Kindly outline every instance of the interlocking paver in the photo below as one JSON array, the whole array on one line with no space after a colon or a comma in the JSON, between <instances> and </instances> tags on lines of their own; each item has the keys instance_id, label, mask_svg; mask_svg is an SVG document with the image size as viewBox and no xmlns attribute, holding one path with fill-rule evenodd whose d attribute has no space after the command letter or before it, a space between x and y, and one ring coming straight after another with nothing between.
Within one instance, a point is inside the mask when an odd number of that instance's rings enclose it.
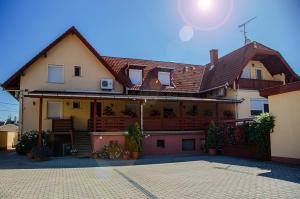
<instances>
[{"instance_id":1,"label":"interlocking paver","mask_svg":"<svg viewBox=\"0 0 300 199\"><path fill-rule=\"evenodd\" d=\"M204 156L176 156L154 157L145 158L137 161L110 161L87 159L82 159L69 157L63 158L54 158L45 162L34 162L13 154L0 153L0 198L300 198L300 167L286 165L269 162L264 162L233 158L221 156L212 157Z\"/></svg>"}]
</instances>

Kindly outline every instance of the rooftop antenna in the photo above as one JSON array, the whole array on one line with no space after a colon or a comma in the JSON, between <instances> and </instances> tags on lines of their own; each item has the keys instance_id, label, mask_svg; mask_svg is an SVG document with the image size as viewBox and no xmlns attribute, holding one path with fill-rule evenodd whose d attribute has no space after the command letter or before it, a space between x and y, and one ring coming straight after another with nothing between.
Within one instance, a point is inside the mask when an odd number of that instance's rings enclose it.
<instances>
[{"instance_id":1,"label":"rooftop antenna","mask_svg":"<svg viewBox=\"0 0 300 199\"><path fill-rule=\"evenodd\" d=\"M243 32L244 36L244 43L245 45L251 41L247 36L246 27L246 25L258 17L254 17L248 20L242 24L238 26L238 28L242 28L244 29L240 32Z\"/></svg>"}]
</instances>

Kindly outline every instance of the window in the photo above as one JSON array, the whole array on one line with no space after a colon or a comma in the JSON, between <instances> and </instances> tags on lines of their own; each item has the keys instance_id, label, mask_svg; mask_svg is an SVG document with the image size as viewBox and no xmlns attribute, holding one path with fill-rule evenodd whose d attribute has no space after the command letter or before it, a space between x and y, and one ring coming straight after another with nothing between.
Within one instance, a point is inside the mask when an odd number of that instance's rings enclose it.
<instances>
[{"instance_id":1,"label":"window","mask_svg":"<svg viewBox=\"0 0 300 199\"><path fill-rule=\"evenodd\" d=\"M165 140L157 140L157 148L165 148Z\"/></svg>"},{"instance_id":2,"label":"window","mask_svg":"<svg viewBox=\"0 0 300 199\"><path fill-rule=\"evenodd\" d=\"M244 68L243 72L242 73L241 78L250 79L250 69L248 68Z\"/></svg>"},{"instance_id":3,"label":"window","mask_svg":"<svg viewBox=\"0 0 300 199\"><path fill-rule=\"evenodd\" d=\"M61 118L62 112L62 103L60 102L48 102L47 107L47 117L50 118Z\"/></svg>"},{"instance_id":4,"label":"window","mask_svg":"<svg viewBox=\"0 0 300 199\"><path fill-rule=\"evenodd\" d=\"M162 85L169 86L170 86L170 72L165 72L159 71L158 74L158 79Z\"/></svg>"},{"instance_id":5,"label":"window","mask_svg":"<svg viewBox=\"0 0 300 199\"><path fill-rule=\"evenodd\" d=\"M53 83L64 83L64 73L63 66L55 65L48 65L48 82Z\"/></svg>"},{"instance_id":6,"label":"window","mask_svg":"<svg viewBox=\"0 0 300 199\"><path fill-rule=\"evenodd\" d=\"M253 116L258 115L264 112L268 112L269 111L268 102L267 100L251 99L250 101L251 111L251 115Z\"/></svg>"},{"instance_id":7,"label":"window","mask_svg":"<svg viewBox=\"0 0 300 199\"><path fill-rule=\"evenodd\" d=\"M73 109L80 109L80 102L73 102Z\"/></svg>"},{"instance_id":8,"label":"window","mask_svg":"<svg viewBox=\"0 0 300 199\"><path fill-rule=\"evenodd\" d=\"M133 84L137 85L141 85L142 83L142 70L134 69L129 69L129 77L132 83Z\"/></svg>"},{"instance_id":9,"label":"window","mask_svg":"<svg viewBox=\"0 0 300 199\"><path fill-rule=\"evenodd\" d=\"M262 70L258 69L256 69L256 79L261 80L262 80Z\"/></svg>"},{"instance_id":10,"label":"window","mask_svg":"<svg viewBox=\"0 0 300 199\"><path fill-rule=\"evenodd\" d=\"M195 139L182 139L182 151L195 151Z\"/></svg>"},{"instance_id":11,"label":"window","mask_svg":"<svg viewBox=\"0 0 300 199\"><path fill-rule=\"evenodd\" d=\"M79 66L74 66L74 76L79 77L81 76L81 67Z\"/></svg>"}]
</instances>

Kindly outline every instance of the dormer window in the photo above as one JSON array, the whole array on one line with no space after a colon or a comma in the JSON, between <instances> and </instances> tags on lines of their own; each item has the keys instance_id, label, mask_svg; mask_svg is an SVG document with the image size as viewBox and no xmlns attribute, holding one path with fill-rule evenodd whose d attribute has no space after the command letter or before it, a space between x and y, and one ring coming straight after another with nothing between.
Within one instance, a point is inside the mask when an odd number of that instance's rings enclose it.
<instances>
[{"instance_id":1,"label":"dormer window","mask_svg":"<svg viewBox=\"0 0 300 199\"><path fill-rule=\"evenodd\" d=\"M129 69L129 77L132 83L133 84L137 85L141 85L142 84L142 80L143 72L141 69Z\"/></svg>"},{"instance_id":2,"label":"dormer window","mask_svg":"<svg viewBox=\"0 0 300 199\"><path fill-rule=\"evenodd\" d=\"M158 71L158 79L162 85L166 86L170 86L170 78L171 80L170 74L171 74L170 72Z\"/></svg>"}]
</instances>

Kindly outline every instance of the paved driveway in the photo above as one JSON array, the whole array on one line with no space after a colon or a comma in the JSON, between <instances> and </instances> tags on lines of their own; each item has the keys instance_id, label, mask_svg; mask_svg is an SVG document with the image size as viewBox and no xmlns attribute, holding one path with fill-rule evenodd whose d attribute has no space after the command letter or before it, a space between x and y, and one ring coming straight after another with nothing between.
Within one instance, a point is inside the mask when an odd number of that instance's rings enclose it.
<instances>
[{"instance_id":1,"label":"paved driveway","mask_svg":"<svg viewBox=\"0 0 300 199\"><path fill-rule=\"evenodd\" d=\"M221 156L212 157L204 156L177 156L155 157L147 157L137 161L109 161L73 158L55 158L45 162L35 162L29 161L24 158L13 153L0 153L0 198L300 198L300 167L295 167L267 162L263 162L240 159Z\"/></svg>"}]
</instances>

